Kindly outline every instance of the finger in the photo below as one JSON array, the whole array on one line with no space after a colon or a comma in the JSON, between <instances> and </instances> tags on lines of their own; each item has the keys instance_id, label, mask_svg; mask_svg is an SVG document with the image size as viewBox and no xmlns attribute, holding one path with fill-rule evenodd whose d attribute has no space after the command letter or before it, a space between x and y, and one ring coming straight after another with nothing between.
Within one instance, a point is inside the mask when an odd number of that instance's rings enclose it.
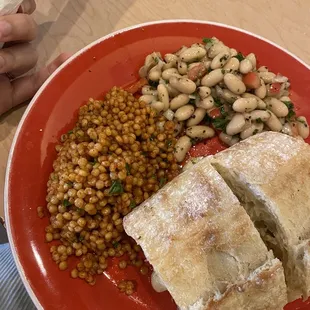
<instances>
[{"instance_id":1,"label":"finger","mask_svg":"<svg viewBox=\"0 0 310 310\"><path fill-rule=\"evenodd\" d=\"M42 69L38 72L32 75L23 77L15 80L12 82L13 90L13 97L12 104L11 108L26 101L33 97L40 87L55 70L68 59L72 55L66 54L68 53L64 53L59 56L51 63L46 67Z\"/></svg>"},{"instance_id":2,"label":"finger","mask_svg":"<svg viewBox=\"0 0 310 310\"><path fill-rule=\"evenodd\" d=\"M12 14L14 15L0 16L0 42L21 41L31 41L36 38L37 32L37 26L35 22L32 17L26 14Z\"/></svg>"},{"instance_id":3,"label":"finger","mask_svg":"<svg viewBox=\"0 0 310 310\"><path fill-rule=\"evenodd\" d=\"M13 92L13 88L9 80L6 76L2 75L0 75L0 115L1 115L12 108L13 102L13 96L12 98Z\"/></svg>"},{"instance_id":4,"label":"finger","mask_svg":"<svg viewBox=\"0 0 310 310\"><path fill-rule=\"evenodd\" d=\"M33 0L24 0L20 7L18 11L20 13L28 14L32 14L35 11L36 7L36 2Z\"/></svg>"},{"instance_id":5,"label":"finger","mask_svg":"<svg viewBox=\"0 0 310 310\"><path fill-rule=\"evenodd\" d=\"M35 49L28 43L24 43L22 44L15 45L8 48L4 48L0 50L0 74L9 72L16 76L22 75L27 72L34 67L38 59L38 55Z\"/></svg>"}]
</instances>

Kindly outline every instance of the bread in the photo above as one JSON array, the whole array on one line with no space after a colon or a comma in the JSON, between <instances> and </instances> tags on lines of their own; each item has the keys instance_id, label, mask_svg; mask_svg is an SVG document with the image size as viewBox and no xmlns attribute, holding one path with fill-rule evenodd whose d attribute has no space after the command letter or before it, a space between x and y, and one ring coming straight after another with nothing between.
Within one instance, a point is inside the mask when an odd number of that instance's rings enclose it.
<instances>
[{"instance_id":1,"label":"bread","mask_svg":"<svg viewBox=\"0 0 310 310\"><path fill-rule=\"evenodd\" d=\"M287 302L287 294L282 265L265 246L249 217L232 192L206 158L184 172L147 200L125 217L123 222L126 233L135 239L142 248L146 257L174 299L181 310L229 309L282 309Z\"/></svg>"},{"instance_id":2,"label":"bread","mask_svg":"<svg viewBox=\"0 0 310 310\"><path fill-rule=\"evenodd\" d=\"M289 300L293 300L301 296L305 298L309 297L310 287L310 154L310 146L301 139L278 133L268 131L251 137L214 156L212 160L213 165L226 181L244 206L268 247L273 250L276 256L282 260L285 270L286 281L288 286Z\"/></svg>"}]
</instances>

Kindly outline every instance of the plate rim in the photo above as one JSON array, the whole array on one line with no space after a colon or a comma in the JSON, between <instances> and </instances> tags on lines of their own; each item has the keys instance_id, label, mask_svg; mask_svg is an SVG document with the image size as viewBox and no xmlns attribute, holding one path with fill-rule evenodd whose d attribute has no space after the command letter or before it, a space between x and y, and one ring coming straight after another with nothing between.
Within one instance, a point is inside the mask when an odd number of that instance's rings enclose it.
<instances>
[{"instance_id":1,"label":"plate rim","mask_svg":"<svg viewBox=\"0 0 310 310\"><path fill-rule=\"evenodd\" d=\"M249 35L272 45L281 50L298 61L310 71L310 65L294 54L285 48L270 40L264 37L247 30L227 24L216 22L203 20L189 19L165 19L167 20L153 21L138 24L120 29L103 36L87 45L83 48L74 54L52 73L52 74L44 83L37 92L28 105L19 123L13 138L8 157L5 175L4 194L4 211L6 222L7 233L12 254L18 271L25 288L37 309L44 309L42 305L31 287L18 256L16 247L12 233L11 223L9 213L9 184L12 165L12 159L14 155L16 143L22 128L27 117L34 104L50 82L73 60L93 47L108 39L124 32L148 26L160 24L183 23L188 23L205 24L230 29Z\"/></svg>"}]
</instances>

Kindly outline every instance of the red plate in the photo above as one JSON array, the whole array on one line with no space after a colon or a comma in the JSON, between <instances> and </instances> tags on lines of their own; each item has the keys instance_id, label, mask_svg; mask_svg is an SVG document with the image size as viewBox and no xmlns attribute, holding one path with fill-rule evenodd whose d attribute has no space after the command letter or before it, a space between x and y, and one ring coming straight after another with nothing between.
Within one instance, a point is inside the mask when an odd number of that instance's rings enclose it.
<instances>
[{"instance_id":1,"label":"red plate","mask_svg":"<svg viewBox=\"0 0 310 310\"><path fill-rule=\"evenodd\" d=\"M45 203L46 185L56 154L54 147L61 134L67 132L74 125L78 108L87 101L89 97L99 98L114 85L125 85L136 80L138 70L147 54L153 51L173 52L181 46L201 41L202 37L216 36L228 45L237 49L244 53L255 52L261 64L267 65L272 71L281 73L290 78L292 85L292 97L301 114L310 119L310 82L309 67L293 55L272 43L250 33L220 24L195 21L165 21L141 25L116 32L95 42L78 53L49 79L34 98L25 113L16 133L10 154L6 178L5 197L6 218L8 222L8 232L15 260L24 283L37 308L42 309L101 309L177 309L168 293L157 294L152 290L148 279L143 278L133 269L127 268L125 274L110 266L107 276L98 277L97 285L92 287L79 280L70 279L69 272L61 272L50 257L49 245L44 243L44 228L49 220L37 218L36 208ZM118 292L115 282L122 278L138 280L138 292L129 298ZM286 309L310 309L310 303L296 302L288 305ZM217 143L210 143L197 150L204 153L214 152L219 147Z\"/></svg>"}]
</instances>

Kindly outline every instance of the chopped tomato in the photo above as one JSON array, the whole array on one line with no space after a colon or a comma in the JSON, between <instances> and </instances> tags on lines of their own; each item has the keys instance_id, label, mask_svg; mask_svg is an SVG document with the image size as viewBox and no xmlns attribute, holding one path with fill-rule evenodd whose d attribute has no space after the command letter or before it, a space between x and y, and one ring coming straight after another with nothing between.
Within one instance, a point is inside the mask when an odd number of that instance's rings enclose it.
<instances>
[{"instance_id":1,"label":"chopped tomato","mask_svg":"<svg viewBox=\"0 0 310 310\"><path fill-rule=\"evenodd\" d=\"M202 77L207 71L207 70L204 64L203 63L199 63L193 67L188 71L188 78L193 81L196 81L197 79Z\"/></svg>"},{"instance_id":2,"label":"chopped tomato","mask_svg":"<svg viewBox=\"0 0 310 310\"><path fill-rule=\"evenodd\" d=\"M269 88L268 90L268 94L271 96L275 96L279 94L281 89L281 84L279 83L272 83Z\"/></svg>"},{"instance_id":3,"label":"chopped tomato","mask_svg":"<svg viewBox=\"0 0 310 310\"><path fill-rule=\"evenodd\" d=\"M221 113L219 108L215 108L211 110L209 112L208 110L208 115L213 119L214 119L221 116Z\"/></svg>"},{"instance_id":4,"label":"chopped tomato","mask_svg":"<svg viewBox=\"0 0 310 310\"><path fill-rule=\"evenodd\" d=\"M247 88L254 89L256 89L260 87L261 85L259 75L255 72L250 72L245 75L244 75L242 79L244 84L245 84Z\"/></svg>"},{"instance_id":5,"label":"chopped tomato","mask_svg":"<svg viewBox=\"0 0 310 310\"><path fill-rule=\"evenodd\" d=\"M134 94L139 91L140 91L142 87L148 84L148 82L146 78L142 78L136 82L125 88L125 90L133 94Z\"/></svg>"}]
</instances>

